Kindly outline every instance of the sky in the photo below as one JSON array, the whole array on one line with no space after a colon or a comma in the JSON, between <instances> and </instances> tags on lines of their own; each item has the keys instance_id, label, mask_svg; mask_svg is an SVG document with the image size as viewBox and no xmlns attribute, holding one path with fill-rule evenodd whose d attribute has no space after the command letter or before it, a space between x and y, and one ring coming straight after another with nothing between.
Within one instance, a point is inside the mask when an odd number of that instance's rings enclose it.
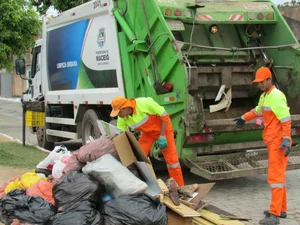
<instances>
[{"instance_id":1,"label":"sky","mask_svg":"<svg viewBox=\"0 0 300 225\"><path fill-rule=\"evenodd\" d=\"M47 14L49 17L51 15L56 16L58 13L59 12L52 7L54 6L51 6L47 11L46 15Z\"/></svg>"},{"instance_id":2,"label":"sky","mask_svg":"<svg viewBox=\"0 0 300 225\"><path fill-rule=\"evenodd\" d=\"M276 5L285 3L286 2L290 2L290 0L272 0Z\"/></svg>"}]
</instances>

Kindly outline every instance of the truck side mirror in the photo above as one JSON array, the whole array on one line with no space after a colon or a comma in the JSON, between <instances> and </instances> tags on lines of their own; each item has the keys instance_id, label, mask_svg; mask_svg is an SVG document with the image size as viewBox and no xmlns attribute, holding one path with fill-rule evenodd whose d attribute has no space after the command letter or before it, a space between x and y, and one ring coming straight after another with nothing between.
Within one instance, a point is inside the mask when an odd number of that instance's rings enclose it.
<instances>
[{"instance_id":1,"label":"truck side mirror","mask_svg":"<svg viewBox=\"0 0 300 225\"><path fill-rule=\"evenodd\" d=\"M23 59L16 59L15 62L15 66L16 74L19 75L24 75L26 70L25 64L25 60Z\"/></svg>"}]
</instances>

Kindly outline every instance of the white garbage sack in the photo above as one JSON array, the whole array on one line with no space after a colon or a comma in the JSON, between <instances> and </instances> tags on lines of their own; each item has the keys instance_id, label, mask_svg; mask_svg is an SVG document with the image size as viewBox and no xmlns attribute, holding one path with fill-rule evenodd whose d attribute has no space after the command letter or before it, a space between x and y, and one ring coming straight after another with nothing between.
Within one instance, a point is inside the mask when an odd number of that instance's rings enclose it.
<instances>
[{"instance_id":1,"label":"white garbage sack","mask_svg":"<svg viewBox=\"0 0 300 225\"><path fill-rule=\"evenodd\" d=\"M43 169L49 169L51 170L53 165L55 164L55 160L60 160L65 156L70 156L71 154L71 152L64 146L56 146L50 154L36 166L36 168Z\"/></svg>"},{"instance_id":2,"label":"white garbage sack","mask_svg":"<svg viewBox=\"0 0 300 225\"><path fill-rule=\"evenodd\" d=\"M111 194L115 199L121 196L130 195L134 195L144 193L148 186L147 184L135 176L125 167L110 154L106 154L94 161L88 162L86 166L82 170L84 174L90 175L96 178L100 182L105 185L107 192Z\"/></svg>"},{"instance_id":3,"label":"white garbage sack","mask_svg":"<svg viewBox=\"0 0 300 225\"><path fill-rule=\"evenodd\" d=\"M63 171L66 165L65 163L59 160L55 160L55 163L52 170L52 175L54 180L57 181L63 176Z\"/></svg>"}]
</instances>

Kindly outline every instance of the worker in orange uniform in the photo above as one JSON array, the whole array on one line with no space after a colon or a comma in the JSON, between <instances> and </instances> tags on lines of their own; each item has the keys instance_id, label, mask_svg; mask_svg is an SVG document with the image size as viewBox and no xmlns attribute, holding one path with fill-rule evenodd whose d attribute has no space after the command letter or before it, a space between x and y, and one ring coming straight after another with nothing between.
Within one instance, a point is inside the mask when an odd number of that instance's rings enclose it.
<instances>
[{"instance_id":1,"label":"worker in orange uniform","mask_svg":"<svg viewBox=\"0 0 300 225\"><path fill-rule=\"evenodd\" d=\"M268 149L268 182L271 188L271 194L272 196L269 210L264 211L265 218L259 221L259 224L269 225L278 224L280 223L279 218L287 218L287 204L285 180L286 180L285 174L289 155L291 148L291 118L285 95L272 84L272 74L268 67L261 67L256 72L256 77L253 83L257 83L258 87L264 92L260 97L258 105L253 109L242 116L235 119L237 129L238 128L242 128L245 122L259 117L263 117L264 128L263 135L263 139Z\"/></svg>"},{"instance_id":2,"label":"worker in orange uniform","mask_svg":"<svg viewBox=\"0 0 300 225\"><path fill-rule=\"evenodd\" d=\"M111 102L112 110L110 116L114 117L118 116L117 125L118 129L124 130L128 127L142 132L140 137L139 142L146 155L148 155L153 144L156 140L161 150L167 164L168 170L170 177L174 178L179 186L183 186L184 184L183 176L176 149L172 124L169 116L163 107L158 104L150 97L145 98L127 99L124 97L116 97Z\"/></svg>"}]
</instances>

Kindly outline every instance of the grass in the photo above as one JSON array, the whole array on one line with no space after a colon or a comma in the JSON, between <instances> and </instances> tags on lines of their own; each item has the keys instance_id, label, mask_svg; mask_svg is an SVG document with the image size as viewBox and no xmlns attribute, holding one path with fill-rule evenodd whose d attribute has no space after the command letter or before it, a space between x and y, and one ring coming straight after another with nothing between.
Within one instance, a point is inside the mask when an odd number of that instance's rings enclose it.
<instances>
[{"instance_id":1,"label":"grass","mask_svg":"<svg viewBox=\"0 0 300 225\"><path fill-rule=\"evenodd\" d=\"M39 162L45 158L48 154L39 150L34 147L27 147L29 146L24 147L20 144L15 142L0 142L0 165L10 167L19 168L34 169Z\"/></svg>"}]
</instances>

